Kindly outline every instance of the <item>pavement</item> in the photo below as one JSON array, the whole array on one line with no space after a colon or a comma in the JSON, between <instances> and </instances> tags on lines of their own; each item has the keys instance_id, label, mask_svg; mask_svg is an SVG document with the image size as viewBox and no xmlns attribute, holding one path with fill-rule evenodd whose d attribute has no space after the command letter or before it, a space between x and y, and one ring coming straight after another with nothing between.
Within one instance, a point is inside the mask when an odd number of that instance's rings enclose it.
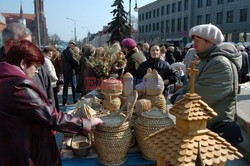
<instances>
[{"instance_id":1,"label":"pavement","mask_svg":"<svg viewBox=\"0 0 250 166\"><path fill-rule=\"evenodd\" d=\"M237 114L237 119L240 125L241 125L243 137L244 137L244 141L237 146L236 148L243 154L244 158L236 160L226 162L226 166L250 166L250 112L250 103L249 105L250 97L250 82L246 83L241 85L241 94L239 94L238 99L237 105L238 109ZM69 96L68 103L72 103L72 104L66 107L62 107L62 89L59 93L58 96L59 100L59 104L61 111L66 111L70 108L74 108L73 100L72 97L71 88L69 88L69 92L68 90ZM59 150L62 146L63 133L57 133L56 138L58 145ZM171 105L168 101L168 109L171 108ZM171 115L170 116L174 121L175 117Z\"/></svg>"}]
</instances>

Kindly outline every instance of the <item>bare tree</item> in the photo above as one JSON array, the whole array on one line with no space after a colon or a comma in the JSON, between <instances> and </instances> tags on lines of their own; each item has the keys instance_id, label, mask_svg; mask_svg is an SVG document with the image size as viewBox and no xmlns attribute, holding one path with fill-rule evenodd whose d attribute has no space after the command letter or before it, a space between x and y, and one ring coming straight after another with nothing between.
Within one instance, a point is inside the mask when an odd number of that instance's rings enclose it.
<instances>
[{"instance_id":1,"label":"bare tree","mask_svg":"<svg viewBox=\"0 0 250 166\"><path fill-rule=\"evenodd\" d=\"M52 45L60 45L61 41L61 37L60 39L59 35L55 34L53 34L49 36L49 43Z\"/></svg>"}]
</instances>

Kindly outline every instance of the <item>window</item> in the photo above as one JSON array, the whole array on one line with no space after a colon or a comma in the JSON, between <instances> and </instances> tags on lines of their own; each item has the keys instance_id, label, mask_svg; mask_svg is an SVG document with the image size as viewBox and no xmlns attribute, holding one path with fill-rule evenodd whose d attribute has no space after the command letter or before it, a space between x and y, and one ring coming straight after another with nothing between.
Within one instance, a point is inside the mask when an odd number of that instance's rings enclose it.
<instances>
[{"instance_id":1,"label":"window","mask_svg":"<svg viewBox=\"0 0 250 166\"><path fill-rule=\"evenodd\" d=\"M246 22L247 20L247 9L241 9L240 12L240 22Z\"/></svg>"},{"instance_id":2,"label":"window","mask_svg":"<svg viewBox=\"0 0 250 166\"><path fill-rule=\"evenodd\" d=\"M169 32L169 27L170 21L168 20L166 20L166 32Z\"/></svg>"},{"instance_id":3,"label":"window","mask_svg":"<svg viewBox=\"0 0 250 166\"><path fill-rule=\"evenodd\" d=\"M153 31L155 31L155 23L153 23Z\"/></svg>"},{"instance_id":4,"label":"window","mask_svg":"<svg viewBox=\"0 0 250 166\"><path fill-rule=\"evenodd\" d=\"M155 8L153 11L153 18L155 18Z\"/></svg>"},{"instance_id":5,"label":"window","mask_svg":"<svg viewBox=\"0 0 250 166\"><path fill-rule=\"evenodd\" d=\"M198 8L202 8L202 0L198 0Z\"/></svg>"},{"instance_id":6,"label":"window","mask_svg":"<svg viewBox=\"0 0 250 166\"><path fill-rule=\"evenodd\" d=\"M188 0L185 0L184 3L184 10L188 10Z\"/></svg>"},{"instance_id":7,"label":"window","mask_svg":"<svg viewBox=\"0 0 250 166\"><path fill-rule=\"evenodd\" d=\"M148 18L148 12L146 12L146 21Z\"/></svg>"},{"instance_id":8,"label":"window","mask_svg":"<svg viewBox=\"0 0 250 166\"><path fill-rule=\"evenodd\" d=\"M172 6L172 13L175 13L176 9L176 3L173 3Z\"/></svg>"},{"instance_id":9,"label":"window","mask_svg":"<svg viewBox=\"0 0 250 166\"><path fill-rule=\"evenodd\" d=\"M170 9L170 5L167 5L166 8L166 14L169 14Z\"/></svg>"},{"instance_id":10,"label":"window","mask_svg":"<svg viewBox=\"0 0 250 166\"><path fill-rule=\"evenodd\" d=\"M156 26L156 30L159 31L159 23L158 21L156 25L158 26Z\"/></svg>"},{"instance_id":11,"label":"window","mask_svg":"<svg viewBox=\"0 0 250 166\"><path fill-rule=\"evenodd\" d=\"M206 6L211 6L212 4L212 0L207 0L206 2Z\"/></svg>"},{"instance_id":12,"label":"window","mask_svg":"<svg viewBox=\"0 0 250 166\"><path fill-rule=\"evenodd\" d=\"M181 18L178 18L177 23L177 31L180 32L181 30Z\"/></svg>"},{"instance_id":13,"label":"window","mask_svg":"<svg viewBox=\"0 0 250 166\"><path fill-rule=\"evenodd\" d=\"M159 8L157 8L157 17L159 17Z\"/></svg>"},{"instance_id":14,"label":"window","mask_svg":"<svg viewBox=\"0 0 250 166\"><path fill-rule=\"evenodd\" d=\"M202 22L202 17L203 16L199 15L197 17L197 25L201 24Z\"/></svg>"},{"instance_id":15,"label":"window","mask_svg":"<svg viewBox=\"0 0 250 166\"><path fill-rule=\"evenodd\" d=\"M161 21L161 33L164 33L164 21Z\"/></svg>"},{"instance_id":16,"label":"window","mask_svg":"<svg viewBox=\"0 0 250 166\"><path fill-rule=\"evenodd\" d=\"M139 26L139 33L141 33L141 26Z\"/></svg>"},{"instance_id":17,"label":"window","mask_svg":"<svg viewBox=\"0 0 250 166\"><path fill-rule=\"evenodd\" d=\"M223 4L223 1L225 0L218 0L217 3L218 4Z\"/></svg>"},{"instance_id":18,"label":"window","mask_svg":"<svg viewBox=\"0 0 250 166\"><path fill-rule=\"evenodd\" d=\"M183 30L186 31L188 30L188 17L184 17L184 24L183 22L184 25Z\"/></svg>"},{"instance_id":19,"label":"window","mask_svg":"<svg viewBox=\"0 0 250 166\"><path fill-rule=\"evenodd\" d=\"M211 22L211 14L206 14L206 21L205 19L206 24L212 23Z\"/></svg>"},{"instance_id":20,"label":"window","mask_svg":"<svg viewBox=\"0 0 250 166\"><path fill-rule=\"evenodd\" d=\"M227 23L233 23L233 11L227 11Z\"/></svg>"},{"instance_id":21,"label":"window","mask_svg":"<svg viewBox=\"0 0 250 166\"><path fill-rule=\"evenodd\" d=\"M234 2L234 0L228 0L228 2Z\"/></svg>"},{"instance_id":22,"label":"window","mask_svg":"<svg viewBox=\"0 0 250 166\"><path fill-rule=\"evenodd\" d=\"M149 19L151 19L151 11L149 11Z\"/></svg>"},{"instance_id":23,"label":"window","mask_svg":"<svg viewBox=\"0 0 250 166\"><path fill-rule=\"evenodd\" d=\"M217 13L217 24L222 24L223 17L223 13L222 12L218 12L220 13Z\"/></svg>"},{"instance_id":24,"label":"window","mask_svg":"<svg viewBox=\"0 0 250 166\"><path fill-rule=\"evenodd\" d=\"M171 24L171 32L175 32L175 19L172 19Z\"/></svg>"},{"instance_id":25,"label":"window","mask_svg":"<svg viewBox=\"0 0 250 166\"><path fill-rule=\"evenodd\" d=\"M151 31L151 24L148 25L149 29L148 27L150 33Z\"/></svg>"},{"instance_id":26,"label":"window","mask_svg":"<svg viewBox=\"0 0 250 166\"><path fill-rule=\"evenodd\" d=\"M165 10L165 6L162 6L161 9L161 15L164 15Z\"/></svg>"},{"instance_id":27,"label":"window","mask_svg":"<svg viewBox=\"0 0 250 166\"><path fill-rule=\"evenodd\" d=\"M142 33L144 33L144 26L142 26Z\"/></svg>"},{"instance_id":28,"label":"window","mask_svg":"<svg viewBox=\"0 0 250 166\"><path fill-rule=\"evenodd\" d=\"M141 14L139 14L139 21L141 21Z\"/></svg>"},{"instance_id":29,"label":"window","mask_svg":"<svg viewBox=\"0 0 250 166\"><path fill-rule=\"evenodd\" d=\"M182 1L178 2L178 12L181 12L182 10L182 2L180 2Z\"/></svg>"},{"instance_id":30,"label":"window","mask_svg":"<svg viewBox=\"0 0 250 166\"><path fill-rule=\"evenodd\" d=\"M145 32L148 32L148 25L145 25Z\"/></svg>"},{"instance_id":31,"label":"window","mask_svg":"<svg viewBox=\"0 0 250 166\"><path fill-rule=\"evenodd\" d=\"M144 21L144 12L142 15L142 21Z\"/></svg>"}]
</instances>

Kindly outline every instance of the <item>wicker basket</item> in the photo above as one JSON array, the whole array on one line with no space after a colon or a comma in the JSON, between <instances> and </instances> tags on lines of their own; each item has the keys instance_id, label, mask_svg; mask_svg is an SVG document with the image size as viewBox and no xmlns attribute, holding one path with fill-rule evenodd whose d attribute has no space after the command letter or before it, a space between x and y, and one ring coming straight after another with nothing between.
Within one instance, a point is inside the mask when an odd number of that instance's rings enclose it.
<instances>
[{"instance_id":1,"label":"wicker basket","mask_svg":"<svg viewBox=\"0 0 250 166\"><path fill-rule=\"evenodd\" d=\"M138 95L136 91L133 91L133 93L128 101L132 101L130 105L130 102L129 102L117 112L109 115L101 117L104 123L100 125L96 126L96 128L94 132L94 137L95 147L98 154L98 161L103 164L106 165L121 165L126 162L126 157L131 141L132 135L130 127L130 119L132 115L133 111L133 108L137 99ZM128 114L126 115L120 112L127 108Z\"/></svg>"},{"instance_id":2,"label":"wicker basket","mask_svg":"<svg viewBox=\"0 0 250 166\"><path fill-rule=\"evenodd\" d=\"M81 135L74 135L71 139L71 141L70 146L74 155L77 156L86 157L89 153L91 145L89 138L85 136Z\"/></svg>"},{"instance_id":3,"label":"wicker basket","mask_svg":"<svg viewBox=\"0 0 250 166\"><path fill-rule=\"evenodd\" d=\"M137 142L141 151L143 157L148 160L156 160L156 153L149 148L148 144L146 144L144 140L146 137L162 128L170 126L174 124L173 120L169 118L167 114L163 113L161 110L154 108L151 111L147 112L142 112L138 119L136 120L134 130L135 128L135 133Z\"/></svg>"}]
</instances>

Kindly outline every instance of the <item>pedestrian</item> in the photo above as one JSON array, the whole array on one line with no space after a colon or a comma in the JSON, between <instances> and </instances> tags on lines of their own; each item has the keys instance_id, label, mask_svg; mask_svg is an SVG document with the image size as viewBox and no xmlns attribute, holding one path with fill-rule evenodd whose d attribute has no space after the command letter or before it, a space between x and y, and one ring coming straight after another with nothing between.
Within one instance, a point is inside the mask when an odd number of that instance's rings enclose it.
<instances>
[{"instance_id":1,"label":"pedestrian","mask_svg":"<svg viewBox=\"0 0 250 166\"><path fill-rule=\"evenodd\" d=\"M24 39L25 40L32 41L31 32L27 27L22 24L14 22L7 25L2 34L3 38L4 45L3 46L0 50L0 62L3 61L3 60L9 49L8 45L6 43L13 40L20 40ZM50 79L46 71L45 70L43 65L42 65L37 75L35 75L32 79L46 95L49 100L50 103L54 105L55 105L55 101L52 88Z\"/></svg>"},{"instance_id":2,"label":"pedestrian","mask_svg":"<svg viewBox=\"0 0 250 166\"><path fill-rule=\"evenodd\" d=\"M92 127L102 123L101 119L97 118L89 119L73 117L74 116L61 112L57 112L55 108L48 101L45 95L31 79L36 74L37 74L40 67L44 62L44 58L39 48L32 43L26 40L19 41L9 41L8 45L10 49L5 57L5 62L0 62L0 86L5 88L0 88L0 114L1 118L0 125L0 133L1 131L0 144L1 149L0 152L1 158L0 165L19 165L28 166L32 165L41 166L61 166L62 164L59 150L58 150L54 134L53 135L52 130L70 133L89 133Z\"/></svg>"},{"instance_id":3,"label":"pedestrian","mask_svg":"<svg viewBox=\"0 0 250 166\"><path fill-rule=\"evenodd\" d=\"M235 121L237 107L236 107L238 87L238 71L241 67L241 54L237 50L233 44L223 42L224 38L222 33L220 29L215 26L211 24L202 24L194 27L190 29L189 35L193 41L193 47L195 48L197 56L200 58L200 62L196 66L199 72L195 79L195 93L201 96L203 101L206 103L218 114L217 117L209 121L208 122L208 126L211 130L216 132L220 129L227 130L233 133L230 137L236 136L238 131L240 132L240 130ZM175 93L170 100L176 101L180 100L185 93L189 92L190 87L188 82L188 84ZM230 139L226 138L228 142L234 143ZM234 128L235 127L239 130L235 131ZM221 136L225 138L225 134ZM231 124L233 126L231 129Z\"/></svg>"},{"instance_id":4,"label":"pedestrian","mask_svg":"<svg viewBox=\"0 0 250 166\"><path fill-rule=\"evenodd\" d=\"M77 45L75 41L71 40L70 40L68 44L68 47L63 51L61 55L62 61L62 67L64 80L63 93L63 106L67 105L68 93L68 86L70 82L72 90L73 102L75 103L78 101L76 93L76 85L77 87L76 75L78 71L79 64L75 56L73 51L74 49Z\"/></svg>"},{"instance_id":5,"label":"pedestrian","mask_svg":"<svg viewBox=\"0 0 250 166\"><path fill-rule=\"evenodd\" d=\"M247 52L245 51L245 47L242 45L238 45L236 48L241 52L242 56L242 66L240 72L241 76L240 77L240 82L241 84L249 81L249 77L247 75L249 72L250 67L249 64L249 58Z\"/></svg>"},{"instance_id":6,"label":"pedestrian","mask_svg":"<svg viewBox=\"0 0 250 166\"><path fill-rule=\"evenodd\" d=\"M149 51L149 59L141 64L138 69L136 74L137 84L141 82L143 77L146 75L147 71L148 68L155 69L156 69L158 73L162 78L164 82L165 87L164 92L163 92L165 96L167 96L166 94L167 90L167 86L170 84L174 84L177 80L176 76L172 69L170 67L169 63L164 60L161 60L160 45L158 44L154 44L150 46Z\"/></svg>"},{"instance_id":7,"label":"pedestrian","mask_svg":"<svg viewBox=\"0 0 250 166\"><path fill-rule=\"evenodd\" d=\"M146 59L142 52L137 50L137 44L134 39L130 38L126 38L122 41L122 45L124 49L127 61L127 66L125 67L125 71L124 73L128 72L134 76L134 77L136 76L136 72L139 66L142 62L146 61Z\"/></svg>"},{"instance_id":8,"label":"pedestrian","mask_svg":"<svg viewBox=\"0 0 250 166\"><path fill-rule=\"evenodd\" d=\"M52 62L51 59L53 55L54 48L50 46L48 46L44 48L43 52L45 59L44 67L51 81L51 86L53 90L53 93L55 101L55 106L57 109L58 112L59 110L59 106L57 92L57 84L58 78L56 72L56 71Z\"/></svg>"}]
</instances>

